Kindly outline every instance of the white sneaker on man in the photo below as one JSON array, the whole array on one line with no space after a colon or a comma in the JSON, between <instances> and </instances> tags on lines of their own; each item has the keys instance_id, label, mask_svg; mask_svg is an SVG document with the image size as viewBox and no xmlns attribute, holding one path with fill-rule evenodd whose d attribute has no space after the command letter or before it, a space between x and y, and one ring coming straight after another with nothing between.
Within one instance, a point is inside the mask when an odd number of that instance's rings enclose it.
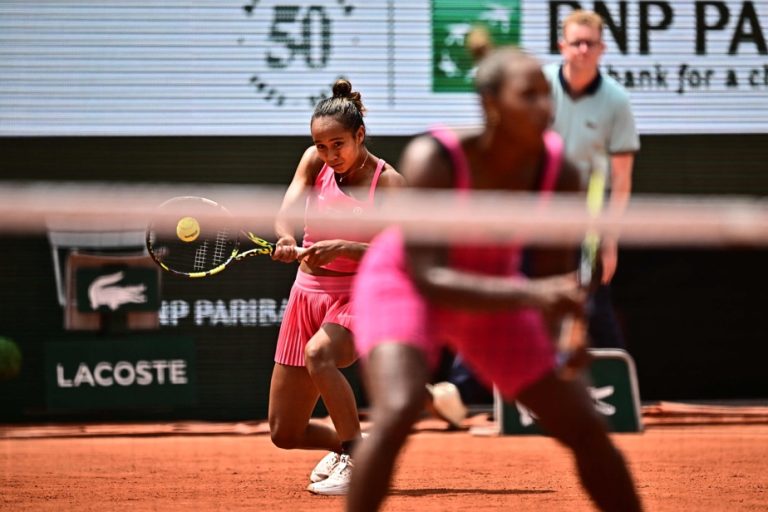
<instances>
[{"instance_id":1,"label":"white sneaker on man","mask_svg":"<svg viewBox=\"0 0 768 512\"><path fill-rule=\"evenodd\" d=\"M320 460L310 474L310 481L313 483L319 482L328 478L334 468L338 463L341 455L333 451L330 451Z\"/></svg>"},{"instance_id":2,"label":"white sneaker on man","mask_svg":"<svg viewBox=\"0 0 768 512\"><path fill-rule=\"evenodd\" d=\"M327 478L321 481L309 484L307 490L315 494L333 496L346 495L348 491L353 467L352 460L348 454L342 454L339 458L339 460Z\"/></svg>"}]
</instances>

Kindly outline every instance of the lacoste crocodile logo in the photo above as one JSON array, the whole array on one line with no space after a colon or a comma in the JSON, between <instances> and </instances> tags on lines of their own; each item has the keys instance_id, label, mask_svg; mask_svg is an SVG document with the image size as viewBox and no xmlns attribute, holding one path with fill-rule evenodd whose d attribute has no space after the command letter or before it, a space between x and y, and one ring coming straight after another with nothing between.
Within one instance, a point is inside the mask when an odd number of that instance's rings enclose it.
<instances>
[{"instance_id":1,"label":"lacoste crocodile logo","mask_svg":"<svg viewBox=\"0 0 768 512\"><path fill-rule=\"evenodd\" d=\"M124 276L124 272L120 271L115 273L101 276L94 280L88 289L88 295L90 302L91 308L95 310L102 306L107 306L113 311L117 310L120 306L131 303L147 303L147 298L145 294L146 288L146 284L120 286L115 284L122 280Z\"/></svg>"}]
</instances>

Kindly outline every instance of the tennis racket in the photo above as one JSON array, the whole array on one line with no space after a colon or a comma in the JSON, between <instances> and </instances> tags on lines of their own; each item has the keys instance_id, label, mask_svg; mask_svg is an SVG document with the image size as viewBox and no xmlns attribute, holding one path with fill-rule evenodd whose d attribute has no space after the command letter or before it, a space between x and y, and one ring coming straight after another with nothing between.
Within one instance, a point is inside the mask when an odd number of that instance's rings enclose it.
<instances>
[{"instance_id":1,"label":"tennis racket","mask_svg":"<svg viewBox=\"0 0 768 512\"><path fill-rule=\"evenodd\" d=\"M588 313L582 316L566 318L563 325L560 340L560 350L567 356L562 371L568 376L573 376L590 363L591 357L588 352ZM595 229L589 229L586 234L581 244L577 277L579 284L589 295L600 283L600 235ZM593 159L593 165L588 182L586 203L589 215L593 218L598 217L603 210L607 179L607 155L598 152Z\"/></svg>"},{"instance_id":2,"label":"tennis racket","mask_svg":"<svg viewBox=\"0 0 768 512\"><path fill-rule=\"evenodd\" d=\"M170 199L161 204L155 212L146 232L146 246L151 257L163 270L191 278L200 278L214 275L222 271L232 262L258 255L271 255L275 249L274 244L240 228L231 213L223 206L209 199L193 196L183 196ZM241 243L244 239L250 241L255 247L242 251ZM304 248L297 248L300 255Z\"/></svg>"}]
</instances>

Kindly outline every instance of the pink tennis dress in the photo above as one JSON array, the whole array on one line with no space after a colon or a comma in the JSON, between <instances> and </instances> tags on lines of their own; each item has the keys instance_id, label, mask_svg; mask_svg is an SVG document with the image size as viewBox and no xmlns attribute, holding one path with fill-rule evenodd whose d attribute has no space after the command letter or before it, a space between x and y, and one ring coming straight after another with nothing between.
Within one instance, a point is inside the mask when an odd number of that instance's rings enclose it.
<instances>
[{"instance_id":1,"label":"pink tennis dress","mask_svg":"<svg viewBox=\"0 0 768 512\"><path fill-rule=\"evenodd\" d=\"M445 343L461 355L479 379L489 386L494 383L505 398L510 399L555 367L555 350L542 317L537 310L524 308L499 312L482 312L438 307L427 302L414 285L407 270L404 239L399 228L388 228L374 239L362 261L353 286L352 299L356 349L363 359L379 344L392 342L412 345L422 350L433 367L437 362L441 348ZM485 247L454 246L449 249L450 266L476 274L522 278L520 271L521 247L516 245ZM455 186L459 191L471 188L470 171L457 136L450 130L438 128L431 133L449 151L455 172ZM562 140L553 132L546 132L545 139L547 154L541 181L542 196L550 195L554 188L562 161Z\"/></svg>"},{"instance_id":2,"label":"pink tennis dress","mask_svg":"<svg viewBox=\"0 0 768 512\"><path fill-rule=\"evenodd\" d=\"M350 309L350 297L352 284L359 262L348 258L339 257L327 264L324 268L351 274L346 276L317 276L308 274L299 270L291 291L279 332L275 358L275 362L291 366L305 366L304 349L310 338L326 323L335 323L352 330L352 317ZM341 213L345 215L359 215L373 207L374 192L385 163L380 158L366 200L360 201L344 193L337 184L331 167L324 165L315 181L314 189L307 200L306 211L329 212ZM334 238L333 234L321 232L312 222L312 218L308 215L306 219L303 246L307 247L320 240ZM369 240L355 240L365 242Z\"/></svg>"}]
</instances>

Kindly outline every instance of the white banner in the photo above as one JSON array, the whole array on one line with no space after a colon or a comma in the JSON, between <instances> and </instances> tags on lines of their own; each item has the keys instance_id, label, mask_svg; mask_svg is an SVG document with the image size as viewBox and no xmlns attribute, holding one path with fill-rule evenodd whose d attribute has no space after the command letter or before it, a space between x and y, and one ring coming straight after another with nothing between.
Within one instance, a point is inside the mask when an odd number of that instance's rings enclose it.
<instances>
[{"instance_id":1,"label":"white banner","mask_svg":"<svg viewBox=\"0 0 768 512\"><path fill-rule=\"evenodd\" d=\"M312 107L339 75L349 78L369 109L368 124L372 135L411 135L437 122L460 126L479 121L477 101L471 90L471 64L464 49L464 37L473 23L485 23L498 41L520 44L547 62L560 60L552 51L557 22L577 5L601 11L609 20L604 34L608 45L602 68L629 88L640 133L768 133L768 1L616 1L600 2L497 0L236 0L170 0L137 3L112 0L49 1L0 0L0 136L166 135L307 135Z\"/></svg>"}]
</instances>

